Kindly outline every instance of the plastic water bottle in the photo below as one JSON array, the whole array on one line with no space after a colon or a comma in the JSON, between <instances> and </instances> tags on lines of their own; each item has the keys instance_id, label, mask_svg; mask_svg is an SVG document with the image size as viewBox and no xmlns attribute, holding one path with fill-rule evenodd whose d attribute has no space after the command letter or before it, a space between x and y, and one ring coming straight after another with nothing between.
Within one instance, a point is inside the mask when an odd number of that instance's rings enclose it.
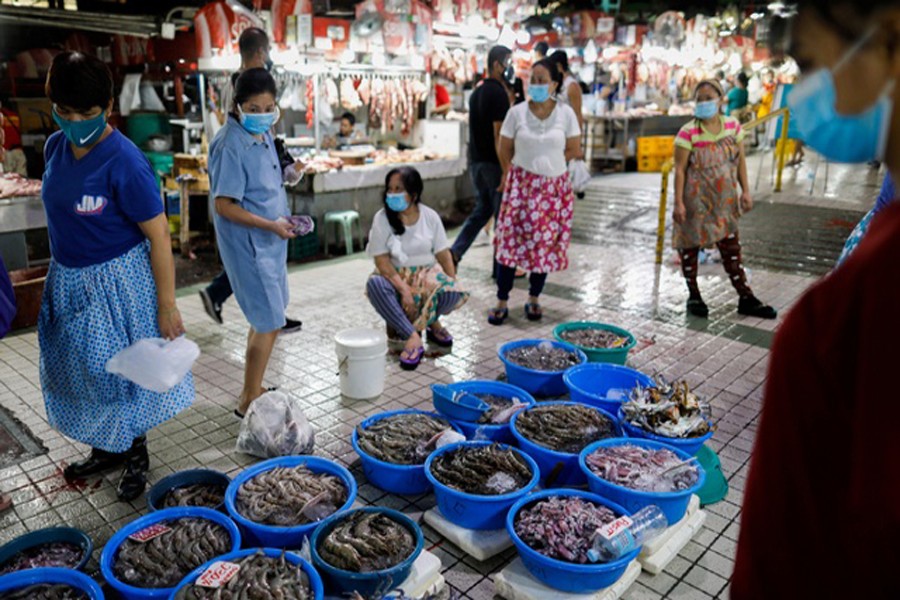
<instances>
[{"instance_id":1,"label":"plastic water bottle","mask_svg":"<svg viewBox=\"0 0 900 600\"><path fill-rule=\"evenodd\" d=\"M586 555L591 562L608 562L616 559L640 547L645 543L660 535L668 526L668 522L664 514L658 506L650 505L640 510L630 517L624 516L598 529L594 538L592 547Z\"/></svg>"}]
</instances>

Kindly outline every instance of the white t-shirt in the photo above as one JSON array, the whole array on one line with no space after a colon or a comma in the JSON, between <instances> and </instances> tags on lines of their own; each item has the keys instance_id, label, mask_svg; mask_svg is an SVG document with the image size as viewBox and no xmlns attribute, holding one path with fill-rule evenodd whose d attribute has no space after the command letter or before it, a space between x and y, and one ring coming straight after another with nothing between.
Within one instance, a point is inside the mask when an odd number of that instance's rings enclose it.
<instances>
[{"instance_id":1,"label":"white t-shirt","mask_svg":"<svg viewBox=\"0 0 900 600\"><path fill-rule=\"evenodd\" d=\"M546 119L540 120L531 111L527 101L513 107L509 110L501 128L501 136L512 139L515 143L513 164L531 173L547 177L558 177L567 172L565 152L567 138L579 137L581 133L577 118L572 108L568 105L557 103L554 109Z\"/></svg>"},{"instance_id":2,"label":"white t-shirt","mask_svg":"<svg viewBox=\"0 0 900 600\"><path fill-rule=\"evenodd\" d=\"M574 77L570 75L566 75L562 84L561 89L557 95L558 101L566 105L570 105L570 100L568 94L569 89L572 84L578 85L578 81Z\"/></svg>"},{"instance_id":3,"label":"white t-shirt","mask_svg":"<svg viewBox=\"0 0 900 600\"><path fill-rule=\"evenodd\" d=\"M384 208L375 215L369 235L367 254L372 257L389 254L393 265L398 268L409 267L432 266L436 261L435 256L438 252L451 248L440 217L436 211L420 203L419 208L419 218L415 224L406 226L404 234L399 237L392 231Z\"/></svg>"}]
</instances>

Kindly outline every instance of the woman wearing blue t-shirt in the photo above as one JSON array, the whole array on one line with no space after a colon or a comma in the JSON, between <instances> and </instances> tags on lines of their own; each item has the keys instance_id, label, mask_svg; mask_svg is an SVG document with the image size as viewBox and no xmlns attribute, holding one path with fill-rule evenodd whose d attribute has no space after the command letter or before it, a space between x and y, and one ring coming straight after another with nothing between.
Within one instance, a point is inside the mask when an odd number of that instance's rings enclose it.
<instances>
[{"instance_id":1,"label":"woman wearing blue t-shirt","mask_svg":"<svg viewBox=\"0 0 900 600\"><path fill-rule=\"evenodd\" d=\"M49 423L63 434L93 447L88 458L68 466L63 473L71 481L125 465L117 490L120 500L135 500L144 490L149 462L145 433L190 405L195 394L191 375L165 394L151 392L105 370L107 359L141 338L161 337L173 339L185 332L175 301L174 266L167 221L150 164L136 146L106 122L113 106L113 82L108 68L97 59L73 51L56 55L47 78L46 92L53 105L53 118L61 129L46 141L42 197L47 217L52 259L45 286L39 321L40 375Z\"/></svg>"},{"instance_id":2,"label":"woman wearing blue t-shirt","mask_svg":"<svg viewBox=\"0 0 900 600\"><path fill-rule=\"evenodd\" d=\"M287 240L294 237L291 225L278 219L289 214L279 158L270 130L278 118L275 81L266 69L254 68L243 72L235 83L234 104L226 122L211 144L209 163L211 195L215 200L215 226L220 254L240 308L250 324L246 354L244 384L235 413L242 418L252 401L264 393L263 378L278 334L285 324L285 309L288 303L287 268Z\"/></svg>"}]
</instances>

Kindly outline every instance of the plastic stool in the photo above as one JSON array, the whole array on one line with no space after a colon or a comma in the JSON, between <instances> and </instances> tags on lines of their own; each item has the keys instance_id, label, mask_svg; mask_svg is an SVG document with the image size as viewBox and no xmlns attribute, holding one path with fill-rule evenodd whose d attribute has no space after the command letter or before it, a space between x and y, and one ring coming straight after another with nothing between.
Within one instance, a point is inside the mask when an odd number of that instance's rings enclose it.
<instances>
[{"instance_id":1,"label":"plastic stool","mask_svg":"<svg viewBox=\"0 0 900 600\"><path fill-rule=\"evenodd\" d=\"M354 237L352 231L353 224L356 224L361 240L362 236L361 225L359 221L359 213L354 210L346 210L344 211L335 211L326 213L324 218L325 224L325 241L326 253L329 246L329 236L330 224L336 225L337 229L335 233L335 242L337 243L338 232L342 231L347 255L353 254Z\"/></svg>"}]
</instances>

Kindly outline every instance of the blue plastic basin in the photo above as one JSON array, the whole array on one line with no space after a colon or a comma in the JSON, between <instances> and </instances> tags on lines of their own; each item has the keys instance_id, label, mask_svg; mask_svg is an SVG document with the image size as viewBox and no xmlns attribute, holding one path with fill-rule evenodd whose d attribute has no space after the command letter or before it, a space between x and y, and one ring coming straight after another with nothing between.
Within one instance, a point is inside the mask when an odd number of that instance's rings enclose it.
<instances>
[{"instance_id":1,"label":"blue plastic basin","mask_svg":"<svg viewBox=\"0 0 900 600\"><path fill-rule=\"evenodd\" d=\"M0 547L0 568L17 554L31 548L54 542L68 543L81 547L83 552L80 562L71 568L78 570L83 570L91 556L93 549L93 545L90 537L79 529L68 527L52 527L38 530L25 534Z\"/></svg>"},{"instance_id":2,"label":"blue plastic basin","mask_svg":"<svg viewBox=\"0 0 900 600\"><path fill-rule=\"evenodd\" d=\"M521 449L536 461L539 467L541 475L541 483L543 487L559 487L582 486L586 484L586 479L583 472L579 466L579 455L575 453L558 452L532 442L518 431L516 427L517 420L526 410L515 414L511 422L511 431ZM617 437L621 435L621 428L616 418L604 410L595 406L586 405L593 408L612 421ZM583 404L575 402L556 401L538 403L533 408L556 405L562 405Z\"/></svg>"},{"instance_id":3,"label":"blue plastic basin","mask_svg":"<svg viewBox=\"0 0 900 600\"><path fill-rule=\"evenodd\" d=\"M705 482L705 471L699 464L695 465L699 472L698 480L695 485L686 490L674 492L651 492L635 490L614 484L594 474L586 464L586 457L601 447L614 447L628 444L651 449L667 449L673 452L682 460L687 460L691 455L669 445L651 440L639 438L614 438L596 442L585 448L579 457L579 465L587 479L590 490L621 505L632 513L652 504L658 505L665 515L670 525L674 525L684 517L691 495L696 494Z\"/></svg>"},{"instance_id":4,"label":"blue plastic basin","mask_svg":"<svg viewBox=\"0 0 900 600\"><path fill-rule=\"evenodd\" d=\"M245 482L262 473L278 467L289 468L304 465L313 473L324 473L336 476L341 479L347 490L348 497L343 506L338 509L337 514L351 508L357 496L357 485L355 479L346 468L330 460L312 456L289 456L265 460L241 472L231 483L226 491L225 502L228 513L240 529L244 548L259 547L299 549L304 539L310 535L319 522L314 522L302 525L284 527L257 523L240 514L236 506L237 491Z\"/></svg>"},{"instance_id":5,"label":"blue plastic basin","mask_svg":"<svg viewBox=\"0 0 900 600\"><path fill-rule=\"evenodd\" d=\"M174 473L165 477L152 486L147 493L147 504L150 511L163 509L162 502L166 494L173 489L195 484L217 484L222 486L224 491L232 480L226 474L210 469L192 469ZM222 503L214 509L225 512L224 498Z\"/></svg>"},{"instance_id":6,"label":"blue plastic basin","mask_svg":"<svg viewBox=\"0 0 900 600\"><path fill-rule=\"evenodd\" d=\"M509 509L517 500L526 495L537 485L540 479L539 465L527 454L510 446L502 446L519 454L528 464L532 472L532 478L524 487L506 494L490 496L465 493L445 485L436 478L431 471L431 466L436 457L463 447L477 447L490 445L494 443L489 441L468 441L444 446L430 455L425 464L425 472L434 489L437 504L443 516L456 525L467 529L478 530L489 530L502 529Z\"/></svg>"},{"instance_id":7,"label":"blue plastic basin","mask_svg":"<svg viewBox=\"0 0 900 600\"><path fill-rule=\"evenodd\" d=\"M708 433L700 437L688 438L675 438L663 436L647 431L628 422L624 418L624 413L620 407L618 417L627 436L634 438L639 438L653 440L670 446L680 450L692 456L698 452L705 442L709 440L713 435L712 423L709 421L710 429Z\"/></svg>"},{"instance_id":8,"label":"blue plastic basin","mask_svg":"<svg viewBox=\"0 0 900 600\"><path fill-rule=\"evenodd\" d=\"M100 569L104 578L124 600L144 600L168 598L175 589L174 587L164 588L141 588L129 585L117 579L112 568L119 548L129 536L149 526L159 523L184 518L200 518L214 522L224 527L232 538L232 551L239 550L241 542L241 536L237 527L228 516L212 509L199 507L180 507L154 511L127 524L112 536L103 549L100 560Z\"/></svg>"},{"instance_id":9,"label":"blue plastic basin","mask_svg":"<svg viewBox=\"0 0 900 600\"><path fill-rule=\"evenodd\" d=\"M362 450L359 444L357 428L354 428L351 438L351 442L354 449L360 457L364 474L367 480L375 486L385 491L402 495L416 495L426 493L431 490L431 485L425 475L424 464L418 465L401 465L387 462L374 457ZM444 416L437 413L414 409L404 409L376 414L364 420L360 425L363 429L380 420L399 414L423 414L447 420L452 428L459 432L464 433L457 425Z\"/></svg>"},{"instance_id":10,"label":"blue plastic basin","mask_svg":"<svg viewBox=\"0 0 900 600\"><path fill-rule=\"evenodd\" d=\"M305 560L296 554L279 549L267 548L261 548L265 555L274 558L279 558L284 554L285 560L292 564L301 566L308 576L313 592L312 600L323 600L324 592L322 580L318 572ZM191 584L216 561L235 561L257 553L260 549L255 548L232 552L215 558L191 572L173 590L171 597L173 599L179 590Z\"/></svg>"},{"instance_id":11,"label":"blue plastic basin","mask_svg":"<svg viewBox=\"0 0 900 600\"><path fill-rule=\"evenodd\" d=\"M338 597L346 597L357 591L363 598L378 597L376 593L384 594L403 583L409 576L414 563L424 548L424 537L418 524L405 515L395 510L378 507L365 507L330 517L321 523L314 532L310 544L313 563L322 574L331 595ZM356 512L381 513L404 526L411 532L417 543L411 555L395 566L384 570L362 573L344 570L333 566L322 559L317 550L322 539L329 534L341 520Z\"/></svg>"},{"instance_id":12,"label":"blue plastic basin","mask_svg":"<svg viewBox=\"0 0 900 600\"><path fill-rule=\"evenodd\" d=\"M92 579L79 571L63 568L35 568L16 572L0 577L0 595L17 590L39 584L65 584L82 591L88 596L89 600L104 600L104 595L99 585Z\"/></svg>"},{"instance_id":13,"label":"blue plastic basin","mask_svg":"<svg viewBox=\"0 0 900 600\"><path fill-rule=\"evenodd\" d=\"M587 564L575 564L548 557L533 549L516 534L514 525L516 517L520 511L538 501L554 496L569 497L578 497L608 507L618 516L625 514L631 516L631 512L605 498L585 491L556 489L542 491L520 499L510 510L506 519L506 528L526 568L533 576L546 585L561 591L580 594L594 592L604 589L612 585L621 578L628 566L638 556L639 548L616 560L607 563Z\"/></svg>"},{"instance_id":14,"label":"blue plastic basin","mask_svg":"<svg viewBox=\"0 0 900 600\"><path fill-rule=\"evenodd\" d=\"M563 378L573 400L601 408L612 414L616 415L622 403L627 400L632 389L638 385L645 387L655 387L655 383L652 378L636 370L619 365L604 363L590 363L571 368L565 374ZM617 389L624 395L620 398L608 398L609 392Z\"/></svg>"},{"instance_id":15,"label":"blue plastic basin","mask_svg":"<svg viewBox=\"0 0 900 600\"><path fill-rule=\"evenodd\" d=\"M449 384L448 387L455 391L461 390L478 395L482 394L508 398L517 398L529 406L535 403L534 397L520 388L509 384L495 381L487 381L475 380ZM459 420L453 420L468 440L485 440L503 443L510 443L514 442L509 423L491 425ZM441 413L435 398L435 408Z\"/></svg>"},{"instance_id":16,"label":"blue plastic basin","mask_svg":"<svg viewBox=\"0 0 900 600\"><path fill-rule=\"evenodd\" d=\"M576 354L580 364L587 363L587 357L582 351L570 344L557 341L537 339L527 339L509 342L501 346L498 351L498 356L505 366L508 382L536 396L547 397L563 396L568 392L563 379L564 371L541 371L525 368L512 363L506 358L506 354L510 351L523 346L533 346L545 342L549 343L556 347Z\"/></svg>"}]
</instances>

